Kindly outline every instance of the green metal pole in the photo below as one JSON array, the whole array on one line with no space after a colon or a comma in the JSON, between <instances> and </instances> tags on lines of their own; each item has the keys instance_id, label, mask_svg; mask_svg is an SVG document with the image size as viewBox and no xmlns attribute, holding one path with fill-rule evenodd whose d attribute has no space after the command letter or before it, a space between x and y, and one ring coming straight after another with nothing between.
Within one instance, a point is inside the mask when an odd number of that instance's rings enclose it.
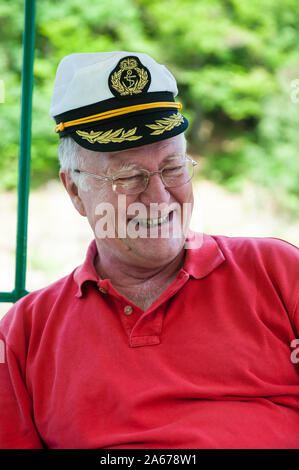
<instances>
[{"instance_id":1,"label":"green metal pole","mask_svg":"<svg viewBox=\"0 0 299 470\"><path fill-rule=\"evenodd\" d=\"M0 292L0 302L3 302L12 303L16 301L14 291L12 292Z\"/></svg>"},{"instance_id":2,"label":"green metal pole","mask_svg":"<svg viewBox=\"0 0 299 470\"><path fill-rule=\"evenodd\" d=\"M31 136L32 99L33 89L33 69L35 36L35 0L25 0L24 13L23 52L22 83L21 117L20 138L19 169L17 231L16 262L14 299L17 300L28 293L25 288L26 278L27 244L28 210L30 175L30 158Z\"/></svg>"}]
</instances>

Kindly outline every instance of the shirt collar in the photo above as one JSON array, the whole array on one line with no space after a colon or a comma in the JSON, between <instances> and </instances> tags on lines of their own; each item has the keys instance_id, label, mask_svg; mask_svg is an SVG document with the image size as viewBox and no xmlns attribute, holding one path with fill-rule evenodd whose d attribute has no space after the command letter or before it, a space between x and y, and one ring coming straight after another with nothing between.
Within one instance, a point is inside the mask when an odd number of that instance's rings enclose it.
<instances>
[{"instance_id":1,"label":"shirt collar","mask_svg":"<svg viewBox=\"0 0 299 470\"><path fill-rule=\"evenodd\" d=\"M85 282L90 281L96 282L98 285L100 278L95 268L94 263L95 258L98 253L95 239L94 241L93 239L88 248L84 263L75 269L73 277L74 277L74 280L78 287L78 289L76 293L76 297L82 297L82 286Z\"/></svg>"},{"instance_id":2,"label":"shirt collar","mask_svg":"<svg viewBox=\"0 0 299 470\"><path fill-rule=\"evenodd\" d=\"M200 232L194 232L190 230L186 239L185 245L186 253L184 265L182 269L190 275L197 279L205 277L217 268L221 264L225 261L225 257L216 240L210 235Z\"/></svg>"},{"instance_id":3,"label":"shirt collar","mask_svg":"<svg viewBox=\"0 0 299 470\"><path fill-rule=\"evenodd\" d=\"M216 241L212 236L207 234L194 232L190 230L186 239L185 245L186 253L184 264L182 270L183 271L197 279L203 278L209 274L225 260L224 255ZM98 253L95 239L89 245L84 263L75 269L74 274L74 280L78 287L76 294L76 297L82 297L82 287L85 282L92 281L100 285L101 280L95 268L94 263L95 258Z\"/></svg>"}]
</instances>

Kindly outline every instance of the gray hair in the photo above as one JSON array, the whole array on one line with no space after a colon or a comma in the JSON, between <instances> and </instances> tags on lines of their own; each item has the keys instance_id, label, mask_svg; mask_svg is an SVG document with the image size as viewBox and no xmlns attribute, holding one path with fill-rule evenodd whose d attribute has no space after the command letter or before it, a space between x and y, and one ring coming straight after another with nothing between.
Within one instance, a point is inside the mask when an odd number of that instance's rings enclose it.
<instances>
[{"instance_id":1,"label":"gray hair","mask_svg":"<svg viewBox=\"0 0 299 470\"><path fill-rule=\"evenodd\" d=\"M60 164L60 168L63 170L72 172L72 178L74 182L81 190L86 191L90 189L88 183L87 179L84 175L74 172L73 170L82 168L84 164L84 160L83 156L81 152L81 148L71 137L67 136L62 138L61 138L58 149L58 156Z\"/></svg>"}]
</instances>

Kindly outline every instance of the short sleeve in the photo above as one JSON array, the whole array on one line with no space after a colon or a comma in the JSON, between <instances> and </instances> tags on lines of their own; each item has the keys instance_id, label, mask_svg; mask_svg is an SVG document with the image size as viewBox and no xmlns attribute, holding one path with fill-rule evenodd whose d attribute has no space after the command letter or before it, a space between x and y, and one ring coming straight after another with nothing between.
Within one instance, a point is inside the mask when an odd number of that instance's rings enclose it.
<instances>
[{"instance_id":1,"label":"short sleeve","mask_svg":"<svg viewBox=\"0 0 299 470\"><path fill-rule=\"evenodd\" d=\"M33 413L33 404L25 382L25 367L26 361L22 352L23 341L21 328L17 328L21 347L18 355L13 351L9 345L9 332L5 327L8 317L13 318L14 314L18 307L14 306L4 319L0 323L1 360L0 363L0 449L42 449L43 445L34 424ZM6 334L2 331L6 329Z\"/></svg>"}]
</instances>

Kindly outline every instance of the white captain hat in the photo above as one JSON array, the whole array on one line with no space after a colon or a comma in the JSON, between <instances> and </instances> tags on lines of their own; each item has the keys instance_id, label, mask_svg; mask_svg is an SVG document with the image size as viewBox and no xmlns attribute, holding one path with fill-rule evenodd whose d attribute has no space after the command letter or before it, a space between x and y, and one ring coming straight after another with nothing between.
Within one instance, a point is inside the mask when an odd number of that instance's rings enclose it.
<instances>
[{"instance_id":1,"label":"white captain hat","mask_svg":"<svg viewBox=\"0 0 299 470\"><path fill-rule=\"evenodd\" d=\"M179 111L183 106L174 100L178 92L175 78L164 65L159 64L147 54L122 51L99 53L79 53L66 56L59 64L54 85L50 114L56 122L55 130L61 137L70 136L82 147L96 151L117 151L144 145L172 137L185 131L188 126L188 121Z\"/></svg>"}]
</instances>

